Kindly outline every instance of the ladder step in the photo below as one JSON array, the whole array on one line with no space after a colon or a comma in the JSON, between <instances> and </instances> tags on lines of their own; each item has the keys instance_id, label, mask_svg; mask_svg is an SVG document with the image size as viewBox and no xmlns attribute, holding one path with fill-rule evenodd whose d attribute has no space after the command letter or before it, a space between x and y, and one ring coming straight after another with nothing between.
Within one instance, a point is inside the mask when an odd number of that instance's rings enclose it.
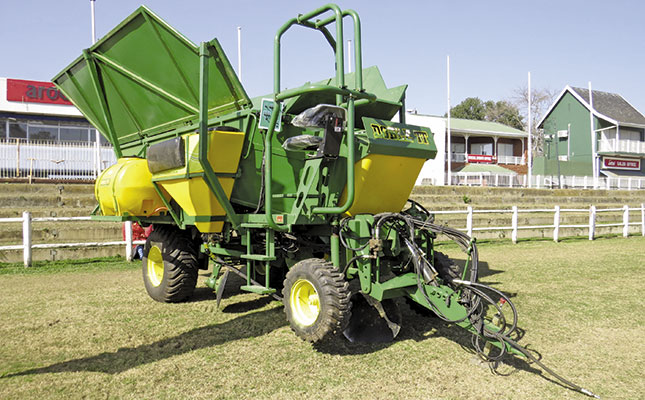
<instances>
[{"instance_id":1,"label":"ladder step","mask_svg":"<svg viewBox=\"0 0 645 400\"><path fill-rule=\"evenodd\" d=\"M241 223L240 226L244 228L253 228L258 229L263 228L268 228L268 224L264 223L253 223L247 222L245 223Z\"/></svg>"},{"instance_id":2,"label":"ladder step","mask_svg":"<svg viewBox=\"0 0 645 400\"><path fill-rule=\"evenodd\" d=\"M276 256L269 256L258 254L244 254L240 256L242 257L240 258L245 259L257 261L271 261L276 260Z\"/></svg>"},{"instance_id":3,"label":"ladder step","mask_svg":"<svg viewBox=\"0 0 645 400\"><path fill-rule=\"evenodd\" d=\"M258 294L272 294L276 292L276 289L271 288L267 288L263 286L253 285L245 285L240 287L241 290Z\"/></svg>"}]
</instances>

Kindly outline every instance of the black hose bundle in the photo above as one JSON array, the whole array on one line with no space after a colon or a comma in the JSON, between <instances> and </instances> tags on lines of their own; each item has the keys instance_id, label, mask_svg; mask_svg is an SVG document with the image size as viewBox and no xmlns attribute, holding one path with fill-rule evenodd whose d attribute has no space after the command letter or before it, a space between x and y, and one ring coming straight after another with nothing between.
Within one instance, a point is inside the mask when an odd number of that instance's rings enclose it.
<instances>
[{"instance_id":1,"label":"black hose bundle","mask_svg":"<svg viewBox=\"0 0 645 400\"><path fill-rule=\"evenodd\" d=\"M468 319L477 332L473 337L473 345L477 354L485 360L490 362L493 370L499 360L506 355L508 348L513 348L523 354L565 385L590 397L600 398L592 392L560 376L541 362L525 348L510 337L516 332L518 317L516 308L508 296L496 289L478 282L478 251L475 242L467 235L455 229L433 223L430 216L424 221L409 215L398 213L382 213L374 216L375 224L372 234L372 239L379 239L382 227L387 224L396 230L410 252L415 272L417 276L417 286L434 313L441 319L449 323L458 323ZM424 230L446 236L458 244L462 250L469 255L471 260L469 280L455 279L444 276L448 284L455 289L459 288L462 292L461 301L467 310L466 317L456 320L452 320L443 315L428 296L424 288L424 284L437 284L434 278L438 275L435 268L415 241L415 230ZM497 321L497 329L493 329L484 322L487 310L486 303L495 306ZM486 342L490 341L500 343L500 353L493 355L486 351L482 339ZM512 322L508 324L502 308L505 303L509 305L512 312ZM501 299L496 302L490 294Z\"/></svg>"}]
</instances>

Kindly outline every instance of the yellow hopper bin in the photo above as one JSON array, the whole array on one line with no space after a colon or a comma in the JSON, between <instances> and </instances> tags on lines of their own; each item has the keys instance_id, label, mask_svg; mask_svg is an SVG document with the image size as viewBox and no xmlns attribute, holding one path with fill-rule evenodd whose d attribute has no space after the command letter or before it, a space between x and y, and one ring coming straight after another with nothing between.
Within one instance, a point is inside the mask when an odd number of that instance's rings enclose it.
<instances>
[{"instance_id":1,"label":"yellow hopper bin","mask_svg":"<svg viewBox=\"0 0 645 400\"><path fill-rule=\"evenodd\" d=\"M158 183L172 197L188 216L196 217L200 220L225 216L225 211L200 175L204 171L199 162L199 134L195 133L181 136L186 153L186 161L183 167L161 171L152 175L152 180ZM209 148L207 159L216 174L233 174L237 172L245 135L243 132L212 130L208 132ZM222 221L203 221L194 223L201 233L221 232L223 225ZM234 183L234 176L217 177L228 198L230 197Z\"/></svg>"}]
</instances>

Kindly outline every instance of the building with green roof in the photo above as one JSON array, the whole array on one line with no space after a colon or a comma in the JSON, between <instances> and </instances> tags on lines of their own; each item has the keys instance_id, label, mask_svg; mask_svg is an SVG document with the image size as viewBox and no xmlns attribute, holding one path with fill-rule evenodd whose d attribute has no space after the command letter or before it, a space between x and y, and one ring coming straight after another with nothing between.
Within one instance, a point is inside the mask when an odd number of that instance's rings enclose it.
<instances>
[{"instance_id":1,"label":"building with green roof","mask_svg":"<svg viewBox=\"0 0 645 400\"><path fill-rule=\"evenodd\" d=\"M450 140L451 146L450 157L451 161L450 168L452 174L451 183L458 184L463 183L466 176L474 174L481 176L505 175L510 177L527 174L526 159L528 133L496 122L450 118ZM416 184L428 183L438 185L445 185L448 181L445 176L448 169L447 158L447 146L448 122L446 117L419 114L415 112L406 113L406 121L412 124L430 127L434 134L434 138L438 151L436 159L427 161L420 174Z\"/></svg>"}]
</instances>

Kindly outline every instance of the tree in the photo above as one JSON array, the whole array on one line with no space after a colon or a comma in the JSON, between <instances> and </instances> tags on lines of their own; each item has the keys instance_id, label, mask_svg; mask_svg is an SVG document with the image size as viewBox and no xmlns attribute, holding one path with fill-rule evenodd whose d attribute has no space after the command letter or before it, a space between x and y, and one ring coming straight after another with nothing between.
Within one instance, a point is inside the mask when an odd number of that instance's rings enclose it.
<instances>
[{"instance_id":1,"label":"tree","mask_svg":"<svg viewBox=\"0 0 645 400\"><path fill-rule=\"evenodd\" d=\"M543 155L544 149L544 139L543 132L537 129L537 125L557 96L558 92L547 88L540 89L531 89L531 131L532 136L533 152L535 156L539 155ZM528 90L527 86L521 86L515 89L511 102L519 109L522 116L528 120Z\"/></svg>"},{"instance_id":2,"label":"tree","mask_svg":"<svg viewBox=\"0 0 645 400\"><path fill-rule=\"evenodd\" d=\"M486 113L485 120L490 121L497 122L520 130L524 130L523 118L520 113L517 107L507 101L487 101L485 104Z\"/></svg>"},{"instance_id":3,"label":"tree","mask_svg":"<svg viewBox=\"0 0 645 400\"><path fill-rule=\"evenodd\" d=\"M457 105L451 108L451 117L458 118L474 120L484 120L486 114L485 111L486 107L482 100L477 97L471 97L467 98Z\"/></svg>"},{"instance_id":4,"label":"tree","mask_svg":"<svg viewBox=\"0 0 645 400\"><path fill-rule=\"evenodd\" d=\"M496 122L522 130L524 129L523 118L515 105L507 101L493 101L491 100L484 102L477 97L468 97L456 106L451 108L451 117L474 120L478 120Z\"/></svg>"}]
</instances>

